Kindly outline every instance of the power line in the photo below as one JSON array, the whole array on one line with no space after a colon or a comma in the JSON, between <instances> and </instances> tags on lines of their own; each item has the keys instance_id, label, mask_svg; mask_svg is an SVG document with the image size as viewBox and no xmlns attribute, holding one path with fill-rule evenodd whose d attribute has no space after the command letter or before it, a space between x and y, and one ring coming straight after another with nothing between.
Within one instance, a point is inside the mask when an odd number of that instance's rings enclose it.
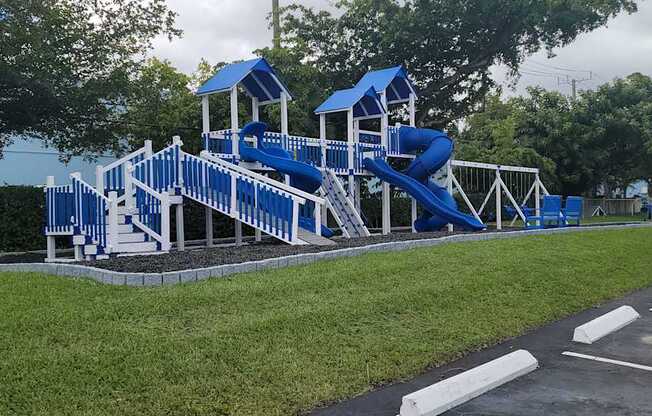
<instances>
[{"instance_id":1,"label":"power line","mask_svg":"<svg viewBox=\"0 0 652 416\"><path fill-rule=\"evenodd\" d=\"M533 60L529 59L528 62L545 68L550 68L555 69L561 71L571 72L582 73L586 73L593 72L590 70L579 69L575 68L563 67L543 63Z\"/></svg>"}]
</instances>

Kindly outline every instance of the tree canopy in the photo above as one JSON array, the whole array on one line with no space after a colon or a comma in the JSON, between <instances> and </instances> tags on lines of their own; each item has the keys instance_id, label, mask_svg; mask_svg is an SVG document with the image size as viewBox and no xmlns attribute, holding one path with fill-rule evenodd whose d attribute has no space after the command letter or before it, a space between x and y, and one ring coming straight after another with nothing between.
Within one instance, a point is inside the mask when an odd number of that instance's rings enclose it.
<instances>
[{"instance_id":1,"label":"tree canopy","mask_svg":"<svg viewBox=\"0 0 652 416\"><path fill-rule=\"evenodd\" d=\"M505 64L515 73L525 57L543 48L551 49L569 44L579 35L606 24L608 20L619 13L637 11L636 2L631 0L570 0L560 1L514 0L477 1L459 0L339 0L336 4L339 10L335 14L294 4L284 8L283 44L288 51L283 58L296 61L290 67L300 64L309 67L303 73L311 72L312 97L322 98L333 90L350 87L368 70L402 64L406 65L420 92L418 122L425 126L444 127L449 123L473 112L475 106L495 86L488 69L495 64ZM304 108L304 118L310 118L314 107Z\"/></svg>"},{"instance_id":2,"label":"tree canopy","mask_svg":"<svg viewBox=\"0 0 652 416\"><path fill-rule=\"evenodd\" d=\"M138 71L154 37L163 34L173 37L181 33L174 26L175 13L169 10L164 0L1 0L0 5L0 125L0 151L14 136L27 135L39 138L65 152L72 153L97 152L118 147L116 128L124 112L125 98L130 92L132 78Z\"/></svg>"},{"instance_id":3,"label":"tree canopy","mask_svg":"<svg viewBox=\"0 0 652 416\"><path fill-rule=\"evenodd\" d=\"M528 96L514 97L503 102L497 94L488 98L485 110L470 116L459 137L458 158L474 160L491 161L504 164L511 163L541 167L546 182L553 184L556 191L566 195L595 192L601 186L605 192L618 188L623 189L636 179L650 179L652 175L652 79L637 72L623 79L618 79L600 86L596 91L583 91L575 101L558 93L537 88L530 88Z\"/></svg>"}]
</instances>

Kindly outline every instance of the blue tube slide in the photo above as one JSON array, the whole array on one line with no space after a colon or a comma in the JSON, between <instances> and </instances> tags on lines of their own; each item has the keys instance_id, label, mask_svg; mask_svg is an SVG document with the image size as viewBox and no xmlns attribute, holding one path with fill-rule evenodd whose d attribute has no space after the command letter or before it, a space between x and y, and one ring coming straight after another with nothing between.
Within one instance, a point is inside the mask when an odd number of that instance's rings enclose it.
<instances>
[{"instance_id":1,"label":"blue tube slide","mask_svg":"<svg viewBox=\"0 0 652 416\"><path fill-rule=\"evenodd\" d=\"M290 185L303 191L311 194L317 191L321 187L322 181L322 177L321 173L317 168L305 163L293 160L291 154L282 148L268 147L263 147L263 138L267 128L267 124L260 122L251 122L244 126L240 133L240 143L239 148L241 159L248 162L259 162L281 173L290 177ZM316 225L314 219L307 215L300 215L299 222L300 227L314 233ZM258 148L252 147L243 140L248 136L255 136L258 140ZM322 225L322 236L329 238L334 235L333 231Z\"/></svg>"},{"instance_id":2,"label":"blue tube slide","mask_svg":"<svg viewBox=\"0 0 652 416\"><path fill-rule=\"evenodd\" d=\"M372 172L382 180L400 187L424 206L426 213L415 221L414 225L416 230L420 232L437 230L449 223L471 230L481 230L487 227L471 215L464 214L457 209L457 203L445 188L439 186L429 178L448 162L453 150L453 141L444 132L428 129L420 129L402 126L399 132L399 139L402 153L420 151L424 152L412 162L404 174L393 169L381 158L372 159L367 157L363 162L366 169Z\"/></svg>"}]
</instances>

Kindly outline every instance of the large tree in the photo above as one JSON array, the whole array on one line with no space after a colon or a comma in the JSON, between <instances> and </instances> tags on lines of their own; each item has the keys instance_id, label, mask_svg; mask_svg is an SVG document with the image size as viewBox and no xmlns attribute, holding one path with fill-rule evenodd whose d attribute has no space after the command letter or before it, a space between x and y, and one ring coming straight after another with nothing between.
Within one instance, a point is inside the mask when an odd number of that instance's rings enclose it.
<instances>
[{"instance_id":1,"label":"large tree","mask_svg":"<svg viewBox=\"0 0 652 416\"><path fill-rule=\"evenodd\" d=\"M338 13L320 12L297 3L285 8L284 44L299 63L315 68L317 74L312 81L312 96L323 96L333 89L350 87L369 69L404 64L414 77L420 93L419 124L440 127L469 113L494 85L488 69L495 64L505 64L515 73L525 57L543 48L551 49L571 43L579 35L606 24L609 19L619 13L636 11L636 2L631 0L503 0L481 1L457 0L341 0L336 3ZM306 108L304 115L309 118L312 108Z\"/></svg>"},{"instance_id":2,"label":"large tree","mask_svg":"<svg viewBox=\"0 0 652 416\"><path fill-rule=\"evenodd\" d=\"M181 33L174 27L175 14L166 7L165 0L0 0L0 108L0 151L14 136L25 135L37 137L69 154L76 154L114 149L117 143L115 126L121 122L126 97L130 94L131 78L141 65L145 54L151 47L153 37L163 34L173 37Z\"/></svg>"},{"instance_id":3,"label":"large tree","mask_svg":"<svg viewBox=\"0 0 652 416\"><path fill-rule=\"evenodd\" d=\"M607 192L616 188L625 189L633 180L652 178L652 78L636 73L601 86L595 91L583 91L575 101L556 92L535 88L528 89L528 96L514 97L502 102L499 96L488 96L485 109L469 117L459 138L458 157L471 160L487 160L505 164L510 163L543 168L545 182L554 185L551 190L567 195L574 194L593 193L600 188Z\"/></svg>"}]
</instances>

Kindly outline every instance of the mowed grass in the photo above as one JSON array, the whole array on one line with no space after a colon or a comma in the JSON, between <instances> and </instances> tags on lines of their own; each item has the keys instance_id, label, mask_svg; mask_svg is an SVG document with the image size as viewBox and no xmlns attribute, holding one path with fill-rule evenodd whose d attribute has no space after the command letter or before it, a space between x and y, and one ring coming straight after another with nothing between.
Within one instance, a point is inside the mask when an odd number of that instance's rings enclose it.
<instances>
[{"instance_id":1,"label":"mowed grass","mask_svg":"<svg viewBox=\"0 0 652 416\"><path fill-rule=\"evenodd\" d=\"M382 253L175 287L144 289L105 286L84 280L72 280L33 274L0 274L0 415L290 415L303 413L320 404L360 394L380 384L408 377L467 353L652 283L651 228L614 231L601 231L455 244L395 253Z\"/></svg>"}]
</instances>

